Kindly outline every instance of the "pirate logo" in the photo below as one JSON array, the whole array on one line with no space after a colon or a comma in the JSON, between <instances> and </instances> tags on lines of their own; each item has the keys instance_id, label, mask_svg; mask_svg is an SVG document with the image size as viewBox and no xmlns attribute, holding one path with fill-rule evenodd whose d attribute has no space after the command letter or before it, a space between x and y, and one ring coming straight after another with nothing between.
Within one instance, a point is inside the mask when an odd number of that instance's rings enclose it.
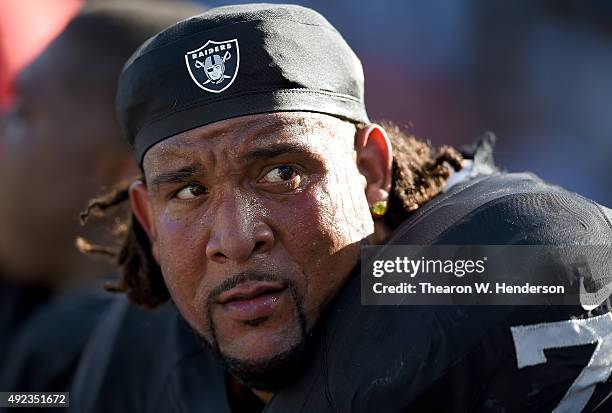
<instances>
[{"instance_id":1,"label":"pirate logo","mask_svg":"<svg viewBox=\"0 0 612 413\"><path fill-rule=\"evenodd\" d=\"M185 60L190 76L197 86L209 92L216 93L220 93L229 88L235 79L238 71L240 60L238 42L236 39L219 42L210 40L201 47L185 54Z\"/></svg>"}]
</instances>

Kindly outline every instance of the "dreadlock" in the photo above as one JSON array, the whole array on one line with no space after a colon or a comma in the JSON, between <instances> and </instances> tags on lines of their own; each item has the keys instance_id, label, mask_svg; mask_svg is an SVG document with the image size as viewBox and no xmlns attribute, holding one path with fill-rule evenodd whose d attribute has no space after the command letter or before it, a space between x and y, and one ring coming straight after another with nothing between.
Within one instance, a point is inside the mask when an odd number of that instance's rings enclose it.
<instances>
[{"instance_id":1,"label":"dreadlock","mask_svg":"<svg viewBox=\"0 0 612 413\"><path fill-rule=\"evenodd\" d=\"M463 158L458 151L446 145L436 149L429 144L403 132L395 125L388 123L384 127L388 132L394 151L392 170L392 184L385 221L392 228L396 228L413 212L441 192L451 173L449 166L456 171L461 170ZM81 238L77 239L77 247L84 253L100 254L113 257L121 272L121 278L118 284L105 286L109 291L126 293L131 302L146 307L153 308L168 300L170 296L164 283L160 267L156 263L152 256L150 242L144 230L132 214L127 224L120 224L115 233L121 240L119 247L115 249L91 244ZM108 210L114 209L128 200L130 180L119 185L112 191L90 201L85 211L81 213L81 221L83 225L90 216L104 216Z\"/></svg>"},{"instance_id":2,"label":"dreadlock","mask_svg":"<svg viewBox=\"0 0 612 413\"><path fill-rule=\"evenodd\" d=\"M160 269L153 258L149 240L144 230L133 214L129 219L127 224L121 225L114 231L118 238L122 239L122 243L118 249L91 244L82 238L77 238L77 247L82 253L107 255L113 257L121 272L121 278L118 284L108 284L104 287L110 292L125 292L131 302L149 308L153 308L169 299L169 293L165 286ZM114 209L128 200L131 181L124 181L111 191L90 201L87 207L80 215L81 225L85 224L90 216L103 216L107 210Z\"/></svg>"},{"instance_id":3,"label":"dreadlock","mask_svg":"<svg viewBox=\"0 0 612 413\"><path fill-rule=\"evenodd\" d=\"M393 147L392 184L388 203L389 207L385 217L385 221L389 227L393 229L400 225L410 214L441 192L451 173L447 165L456 171L461 170L463 158L458 151L451 147L445 145L435 150L430 144L405 133L396 125L389 123L382 123L389 135Z\"/></svg>"}]
</instances>

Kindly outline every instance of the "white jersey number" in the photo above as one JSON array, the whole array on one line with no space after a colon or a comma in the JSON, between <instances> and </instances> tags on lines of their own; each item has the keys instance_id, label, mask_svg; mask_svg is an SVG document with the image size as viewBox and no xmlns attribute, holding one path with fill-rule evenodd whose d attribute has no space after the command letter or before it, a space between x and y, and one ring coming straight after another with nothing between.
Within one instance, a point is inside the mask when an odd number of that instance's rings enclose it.
<instances>
[{"instance_id":1,"label":"white jersey number","mask_svg":"<svg viewBox=\"0 0 612 413\"><path fill-rule=\"evenodd\" d=\"M595 385L606 381L612 372L612 313L607 313L596 317L530 325L511 327L514 342L516 350L518 368L542 364L548 362L544 353L545 349L561 348L596 343L596 347L589 361L568 390L552 413L579 412L586 406L594 391Z\"/></svg>"}]
</instances>

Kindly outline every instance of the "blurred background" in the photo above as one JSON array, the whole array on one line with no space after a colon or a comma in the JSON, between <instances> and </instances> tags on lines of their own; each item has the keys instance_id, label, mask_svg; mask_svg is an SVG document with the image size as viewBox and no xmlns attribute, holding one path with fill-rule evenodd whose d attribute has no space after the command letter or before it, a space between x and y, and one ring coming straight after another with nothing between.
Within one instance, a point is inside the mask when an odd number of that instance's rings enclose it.
<instances>
[{"instance_id":1,"label":"blurred background","mask_svg":"<svg viewBox=\"0 0 612 413\"><path fill-rule=\"evenodd\" d=\"M340 31L363 61L366 78L366 102L372 119L393 121L435 144L447 143L457 145L469 143L485 131L492 131L499 137L495 153L499 166L510 171L531 170L547 180L582 194L608 206L612 206L612 138L612 3L593 0L543 0L535 1L471 0L453 1L397 0L389 1L313 0L295 2L311 7L325 15ZM78 0L0 0L0 108L10 106L12 77L25 65L58 33L82 1ZM209 0L201 3L212 7L240 2Z\"/></svg>"}]
</instances>

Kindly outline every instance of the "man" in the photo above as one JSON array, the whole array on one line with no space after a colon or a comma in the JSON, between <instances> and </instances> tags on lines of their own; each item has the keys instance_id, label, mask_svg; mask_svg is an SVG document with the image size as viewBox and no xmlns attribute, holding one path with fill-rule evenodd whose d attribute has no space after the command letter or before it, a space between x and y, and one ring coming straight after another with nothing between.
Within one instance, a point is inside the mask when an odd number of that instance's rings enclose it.
<instances>
[{"instance_id":1,"label":"man","mask_svg":"<svg viewBox=\"0 0 612 413\"><path fill-rule=\"evenodd\" d=\"M114 411L242 411L291 412L356 411L539 411L600 406L609 393L608 374L601 374L584 389L590 397L578 399L564 396L574 377L568 373L554 383L522 380L541 387L526 388L518 380L541 376L508 363L513 352L509 326L554 318L566 319L610 313L605 307L590 313L573 308L532 311L453 307L360 307L358 272L362 244L554 243L564 241L558 234L573 234L569 242L611 241L610 211L529 176L493 173L484 151L476 152L471 167L472 178L444 187L452 171L469 165L450 147L436 152L422 142L369 122L363 100L363 74L359 61L335 29L322 16L306 8L284 5L249 5L218 8L183 22L149 40L128 60L121 77L116 105L144 176L118 195L91 203L91 208L107 209L129 196L133 214L130 232L118 259L125 276L118 286L136 303L153 307L171 299L187 326L203 345L198 346L183 324L168 322L162 350L145 377L116 382L103 381L101 394L138 392L142 404L128 408L114 403ZM101 328L91 354L109 356L110 375L120 366L107 351L125 336L114 328ZM213 55L223 60L223 81L212 80L206 72L206 60ZM504 394L501 378L518 382ZM109 317L108 326L117 326L122 317ZM477 364L480 353L487 358L486 368ZM577 362L572 358L559 370ZM210 359L212 353L224 369ZM545 217L554 211L557 220Z\"/></svg>"},{"instance_id":2,"label":"man","mask_svg":"<svg viewBox=\"0 0 612 413\"><path fill-rule=\"evenodd\" d=\"M188 16L202 11L199 7L182 4L168 5L131 2L127 5L107 2L85 6L43 53L18 76L16 82L17 99L13 108L2 119L3 148L0 154L0 222L0 265L2 269L2 315L0 388L4 391L23 391L66 390L82 349L96 321L110 300L98 292L87 291L89 287L114 271L109 263L84 259L75 246L74 240L80 230L76 215L99 188L134 175L137 170L127 146L122 140L114 109L114 98L119 74L126 59L146 38ZM91 229L86 235L108 240L99 226ZM51 362L48 354L56 354ZM44 307L56 295L52 304Z\"/></svg>"}]
</instances>

